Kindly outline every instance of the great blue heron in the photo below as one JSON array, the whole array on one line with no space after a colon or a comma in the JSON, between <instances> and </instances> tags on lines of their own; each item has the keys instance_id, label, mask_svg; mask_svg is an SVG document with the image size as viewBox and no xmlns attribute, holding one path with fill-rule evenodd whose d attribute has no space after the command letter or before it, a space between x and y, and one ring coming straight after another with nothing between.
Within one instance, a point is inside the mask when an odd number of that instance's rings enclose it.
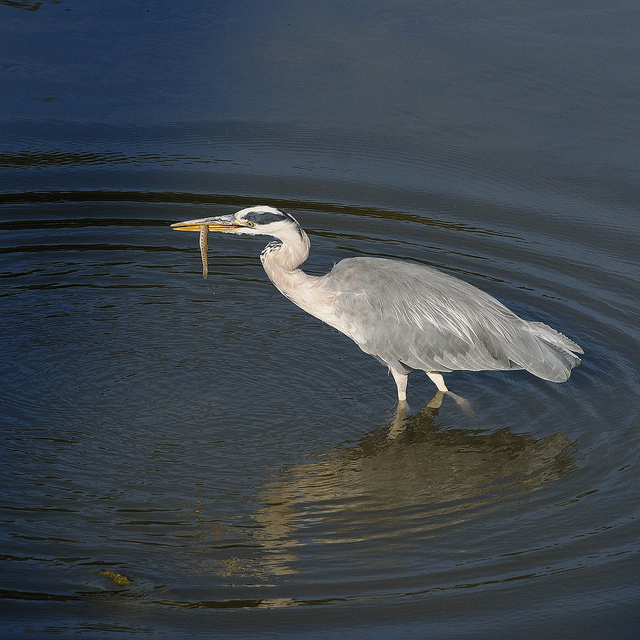
<instances>
[{"instance_id":1,"label":"great blue heron","mask_svg":"<svg viewBox=\"0 0 640 640\"><path fill-rule=\"evenodd\" d=\"M176 230L201 231L201 248L206 277L206 239L209 231L276 237L261 253L261 260L268 277L282 293L299 307L350 337L365 352L372 355L388 366L396 382L399 403L405 402L408 376L413 369L423 370L443 394L448 392L441 372L524 369L545 380L561 382L567 381L573 367L581 363L576 353L584 353L580 346L545 324L523 320L493 297L465 282L427 266L384 258L358 257L341 260L326 276L311 276L299 268L309 255L310 242L306 233L291 215L269 206L257 206L243 209L234 214L191 220L171 225Z\"/></svg>"}]
</instances>

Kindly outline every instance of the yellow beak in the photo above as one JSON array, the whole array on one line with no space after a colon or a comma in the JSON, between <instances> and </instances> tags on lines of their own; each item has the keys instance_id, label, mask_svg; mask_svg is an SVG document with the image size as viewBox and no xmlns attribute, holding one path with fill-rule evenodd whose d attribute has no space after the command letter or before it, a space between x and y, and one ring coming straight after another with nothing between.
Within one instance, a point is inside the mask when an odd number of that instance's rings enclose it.
<instances>
[{"instance_id":1,"label":"yellow beak","mask_svg":"<svg viewBox=\"0 0 640 640\"><path fill-rule=\"evenodd\" d=\"M200 232L202 227L206 226L209 231L232 232L237 229L241 229L245 226L232 215L197 219L171 224L171 227L176 230Z\"/></svg>"}]
</instances>

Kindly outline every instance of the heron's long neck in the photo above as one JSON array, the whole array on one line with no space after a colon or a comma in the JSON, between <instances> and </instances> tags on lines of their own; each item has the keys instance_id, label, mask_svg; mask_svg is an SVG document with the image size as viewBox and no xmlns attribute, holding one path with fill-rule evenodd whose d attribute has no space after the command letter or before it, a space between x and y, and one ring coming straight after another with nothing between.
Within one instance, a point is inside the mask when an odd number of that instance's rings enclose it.
<instances>
[{"instance_id":1,"label":"heron's long neck","mask_svg":"<svg viewBox=\"0 0 640 640\"><path fill-rule=\"evenodd\" d=\"M329 321L332 314L331 303L331 297L322 288L323 277L309 275L299 268L309 255L310 244L308 236L300 227L292 229L280 237L278 241L270 243L263 251L261 255L262 264L268 276L276 287L288 298L301 308L324 321Z\"/></svg>"}]
</instances>

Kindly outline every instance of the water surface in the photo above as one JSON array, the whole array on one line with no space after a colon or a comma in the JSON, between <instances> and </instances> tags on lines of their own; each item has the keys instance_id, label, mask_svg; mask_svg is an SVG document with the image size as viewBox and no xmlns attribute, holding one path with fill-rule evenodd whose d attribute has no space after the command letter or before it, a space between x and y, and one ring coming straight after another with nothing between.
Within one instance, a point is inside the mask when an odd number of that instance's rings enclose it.
<instances>
[{"instance_id":1,"label":"water surface","mask_svg":"<svg viewBox=\"0 0 640 640\"><path fill-rule=\"evenodd\" d=\"M102 4L63 2L1 2L0 71L8 97L0 109L0 350L2 634L6 637L315 637L631 638L636 636L640 592L638 529L639 390L637 158L637 8L628 2L597 5L502 3L490 16L480 3L278 5ZM472 417L448 397L438 409L427 406L436 388L417 371L410 378L408 412L396 414L395 385L382 366L341 335L293 306L270 285L257 259L265 240L210 236L209 278L203 281L196 235L171 232L170 222L231 212L257 202L277 206L296 216L311 237L310 273L323 273L343 257L375 254L434 266L489 291L525 318L547 322L585 347L584 364L561 386L522 373L450 373L447 385L473 405Z\"/></svg>"}]
</instances>

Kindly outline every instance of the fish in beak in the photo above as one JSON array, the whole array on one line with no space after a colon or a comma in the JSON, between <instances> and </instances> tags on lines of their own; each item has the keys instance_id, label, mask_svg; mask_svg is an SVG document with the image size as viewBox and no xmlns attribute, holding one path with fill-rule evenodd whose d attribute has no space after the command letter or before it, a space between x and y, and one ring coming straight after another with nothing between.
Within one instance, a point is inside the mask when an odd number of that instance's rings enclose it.
<instances>
[{"instance_id":1,"label":"fish in beak","mask_svg":"<svg viewBox=\"0 0 640 640\"><path fill-rule=\"evenodd\" d=\"M203 270L203 278L206 279L208 274L208 235L209 231L215 231L228 233L245 228L246 225L239 221L233 214L222 216L198 219L175 223L171 225L173 229L185 231L197 231L200 235L199 241Z\"/></svg>"}]
</instances>

